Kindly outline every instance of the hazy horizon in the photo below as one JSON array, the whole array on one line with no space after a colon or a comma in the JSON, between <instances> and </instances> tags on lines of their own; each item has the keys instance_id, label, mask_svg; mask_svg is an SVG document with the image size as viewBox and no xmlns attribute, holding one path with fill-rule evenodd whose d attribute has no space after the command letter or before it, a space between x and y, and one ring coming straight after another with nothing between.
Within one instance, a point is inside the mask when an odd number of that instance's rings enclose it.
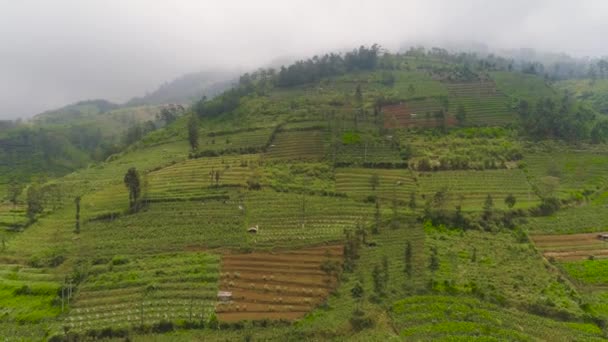
<instances>
[{"instance_id":1,"label":"hazy horizon","mask_svg":"<svg viewBox=\"0 0 608 342\"><path fill-rule=\"evenodd\" d=\"M275 1L240 1L204 2L189 0L161 3L140 0L75 2L66 0L13 2L4 0L0 4L0 38L2 53L0 64L0 120L26 117L81 100L101 98L116 102L122 102L155 89L162 83L186 73L212 69L247 70L267 65L281 58L297 58L378 43L394 52L406 44L423 44L429 47L459 44L484 44L493 49L533 48L537 50L564 53L578 57L608 55L608 46L603 45L603 38L608 32L608 3L598 0L581 2L538 0L488 3L480 0L452 1L379 1L375 2L337 1L329 3L317 0L285 2Z\"/></svg>"}]
</instances>

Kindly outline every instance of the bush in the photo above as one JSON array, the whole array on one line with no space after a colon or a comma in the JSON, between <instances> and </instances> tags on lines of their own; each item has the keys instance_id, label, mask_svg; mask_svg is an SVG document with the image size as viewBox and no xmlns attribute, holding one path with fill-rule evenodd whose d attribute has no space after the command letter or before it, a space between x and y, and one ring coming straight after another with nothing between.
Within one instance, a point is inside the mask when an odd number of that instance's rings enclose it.
<instances>
[{"instance_id":1,"label":"bush","mask_svg":"<svg viewBox=\"0 0 608 342\"><path fill-rule=\"evenodd\" d=\"M162 321L152 325L152 331L155 333L164 333L169 332L174 330L174 325L172 322L163 320Z\"/></svg>"},{"instance_id":2,"label":"bush","mask_svg":"<svg viewBox=\"0 0 608 342\"><path fill-rule=\"evenodd\" d=\"M374 320L366 314L363 310L359 309L356 309L353 313L349 321L350 321L351 326L354 331L361 331L361 330L370 328L374 326Z\"/></svg>"},{"instance_id":3,"label":"bush","mask_svg":"<svg viewBox=\"0 0 608 342\"><path fill-rule=\"evenodd\" d=\"M114 256L111 261L112 265L123 265L129 263L129 259L127 257L121 256Z\"/></svg>"}]
</instances>

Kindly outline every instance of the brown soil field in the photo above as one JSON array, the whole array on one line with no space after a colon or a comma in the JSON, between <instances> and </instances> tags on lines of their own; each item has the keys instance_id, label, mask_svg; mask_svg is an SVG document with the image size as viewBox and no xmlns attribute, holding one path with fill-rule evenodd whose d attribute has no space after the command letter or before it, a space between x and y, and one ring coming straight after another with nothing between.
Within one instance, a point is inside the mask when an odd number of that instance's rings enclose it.
<instances>
[{"instance_id":1,"label":"brown soil field","mask_svg":"<svg viewBox=\"0 0 608 342\"><path fill-rule=\"evenodd\" d=\"M382 111L384 114L384 128L411 128L415 127L424 128L428 128L439 127L443 125L443 120L435 119L432 114L428 117L424 112L420 112L416 113L407 103L401 103L403 104L387 105L382 107ZM456 119L450 114L448 112L447 122L447 126L455 126L457 123Z\"/></svg>"},{"instance_id":2,"label":"brown soil field","mask_svg":"<svg viewBox=\"0 0 608 342\"><path fill-rule=\"evenodd\" d=\"M591 256L602 258L608 258L608 241L604 241L598 238L598 233L586 233L584 234L550 235L532 235L531 239L537 247L542 251L544 256L548 258L553 258L557 260L569 261L585 259Z\"/></svg>"},{"instance_id":3,"label":"brown soil field","mask_svg":"<svg viewBox=\"0 0 608 342\"><path fill-rule=\"evenodd\" d=\"M219 302L216 306L216 312L220 321L259 320L267 319L272 320L294 320L302 317L316 306L323 302L338 283L336 276L327 274L321 270L321 265L327 261L336 261L341 267L343 247L339 245L314 247L297 250L264 253L258 252L246 254L227 254L222 256L220 272L220 291L232 291L232 299L227 302Z\"/></svg>"}]
</instances>

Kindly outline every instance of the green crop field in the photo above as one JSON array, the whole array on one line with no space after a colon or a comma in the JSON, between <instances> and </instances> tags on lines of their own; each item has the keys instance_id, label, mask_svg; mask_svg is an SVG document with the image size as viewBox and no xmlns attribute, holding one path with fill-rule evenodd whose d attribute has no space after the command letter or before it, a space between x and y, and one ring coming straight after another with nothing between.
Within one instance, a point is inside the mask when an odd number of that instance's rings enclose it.
<instances>
[{"instance_id":1,"label":"green crop field","mask_svg":"<svg viewBox=\"0 0 608 342\"><path fill-rule=\"evenodd\" d=\"M517 200L515 208L526 208L538 204L539 199L533 191L522 170L515 169L507 170L465 171L419 172L414 174L420 186L420 192L426 199L430 199L436 192L446 190L448 198L446 206L451 209L458 205L464 210L481 210L488 195L491 195L495 206L501 208L506 208L504 200L509 194L513 194Z\"/></svg>"},{"instance_id":2,"label":"green crop field","mask_svg":"<svg viewBox=\"0 0 608 342\"><path fill-rule=\"evenodd\" d=\"M393 200L405 201L409 201L411 195L416 193L417 189L415 182L410 171L406 169L400 170L394 170L351 168L341 168L336 170L336 191L340 193L344 193L348 196L357 199L364 199L370 196L376 196L389 202ZM377 179L378 185L374 185L374 179Z\"/></svg>"},{"instance_id":3,"label":"green crop field","mask_svg":"<svg viewBox=\"0 0 608 342\"><path fill-rule=\"evenodd\" d=\"M524 159L527 172L532 182L542 196L557 196L561 198L565 198L573 196L580 196L585 192L590 192L603 191L608 184L608 175L605 171L608 167L608 157L601 153L577 152L571 152L567 151L558 153L541 153L527 154Z\"/></svg>"},{"instance_id":4,"label":"green crop field","mask_svg":"<svg viewBox=\"0 0 608 342\"><path fill-rule=\"evenodd\" d=\"M603 332L591 323L580 323L560 324L550 320L515 310L504 309L498 306L492 305L471 297L461 296L415 296L410 298L398 301L392 306L393 318L401 336L404 340L429 341L471 341L514 340L518 341L539 340L557 341L578 340L602 340Z\"/></svg>"},{"instance_id":5,"label":"green crop field","mask_svg":"<svg viewBox=\"0 0 608 342\"><path fill-rule=\"evenodd\" d=\"M147 257L132 257L116 256L111 258L96 260L94 265L90 266L88 279L81 285L78 292L71 300L70 310L63 323L74 330L84 331L96 328L113 327L128 327L138 323L155 322L162 319L173 320L200 320L213 314L213 307L216 294L219 269L219 257L197 253L182 253L180 254L159 254Z\"/></svg>"}]
</instances>

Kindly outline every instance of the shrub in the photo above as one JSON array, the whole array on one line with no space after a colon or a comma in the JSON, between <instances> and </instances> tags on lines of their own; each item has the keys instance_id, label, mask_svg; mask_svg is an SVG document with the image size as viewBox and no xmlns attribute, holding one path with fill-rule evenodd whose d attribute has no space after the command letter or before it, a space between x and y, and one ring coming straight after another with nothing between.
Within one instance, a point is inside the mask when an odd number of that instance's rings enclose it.
<instances>
[{"instance_id":1,"label":"shrub","mask_svg":"<svg viewBox=\"0 0 608 342\"><path fill-rule=\"evenodd\" d=\"M112 265L123 265L128 263L129 261L129 259L127 257L123 256L114 256L111 261Z\"/></svg>"},{"instance_id":2,"label":"shrub","mask_svg":"<svg viewBox=\"0 0 608 342\"><path fill-rule=\"evenodd\" d=\"M351 326L354 331L359 331L370 328L374 326L374 320L370 317L361 309L355 309L353 313L349 321L350 321Z\"/></svg>"}]
</instances>

